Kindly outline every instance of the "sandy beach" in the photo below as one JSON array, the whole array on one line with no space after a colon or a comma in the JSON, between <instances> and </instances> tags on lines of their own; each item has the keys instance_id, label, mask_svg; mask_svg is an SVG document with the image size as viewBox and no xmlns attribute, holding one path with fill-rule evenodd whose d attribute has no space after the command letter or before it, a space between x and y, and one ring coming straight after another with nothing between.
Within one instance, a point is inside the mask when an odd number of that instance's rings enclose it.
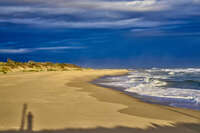
<instances>
[{"instance_id":1,"label":"sandy beach","mask_svg":"<svg viewBox=\"0 0 200 133\"><path fill-rule=\"evenodd\" d=\"M18 130L20 126L22 110L24 102L28 104L28 111L32 112L34 116L34 122L33 126L35 131L48 130L61 130L60 132L66 129L81 129L90 132L98 132L106 130L106 132L130 132L132 131L141 133L146 132L166 132L183 133L181 132L190 133L200 133L200 111L198 111L187 109L176 108L160 105L145 103L139 100L112 89L100 87L89 82L102 76L124 74L128 72L127 70L87 70L85 69L81 71L76 70L63 72L16 72L0 75L0 131L13 130ZM101 126L101 130L96 130Z\"/></svg>"}]
</instances>

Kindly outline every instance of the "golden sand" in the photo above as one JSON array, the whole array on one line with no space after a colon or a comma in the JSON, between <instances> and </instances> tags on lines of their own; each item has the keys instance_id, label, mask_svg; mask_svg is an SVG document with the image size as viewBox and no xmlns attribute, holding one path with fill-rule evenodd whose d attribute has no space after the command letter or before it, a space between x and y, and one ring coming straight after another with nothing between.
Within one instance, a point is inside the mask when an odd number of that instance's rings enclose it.
<instances>
[{"instance_id":1,"label":"golden sand","mask_svg":"<svg viewBox=\"0 0 200 133\"><path fill-rule=\"evenodd\" d=\"M79 128L94 128L98 127L113 128L118 126L145 129L154 125L151 124L156 124L162 126L173 126L179 123L200 123L200 111L176 108L153 104L145 103L139 100L112 89L100 87L92 84L89 82L101 76L110 75L123 74L129 72L126 70L107 70L91 70L56 72L23 72L9 73L5 75L1 74L0 77L0 130L19 129L21 120L22 108L24 103L28 103L28 111L32 112L34 116L34 130L49 129Z\"/></svg>"}]
</instances>

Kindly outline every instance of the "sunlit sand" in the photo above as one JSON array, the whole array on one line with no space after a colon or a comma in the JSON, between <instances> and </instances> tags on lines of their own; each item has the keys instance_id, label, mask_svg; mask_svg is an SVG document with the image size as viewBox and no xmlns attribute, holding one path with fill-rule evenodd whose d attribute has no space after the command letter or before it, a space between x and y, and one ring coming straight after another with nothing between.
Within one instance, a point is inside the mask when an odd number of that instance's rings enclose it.
<instances>
[{"instance_id":1,"label":"sunlit sand","mask_svg":"<svg viewBox=\"0 0 200 133\"><path fill-rule=\"evenodd\" d=\"M76 70L61 72L14 72L0 75L0 130L19 129L21 121L21 116L24 102L28 105L28 111L31 111L34 117L33 130L52 129L79 128L95 128L99 127L112 128L119 126L125 127L145 129L154 125L151 124L156 124L162 126L174 126L174 124L183 123L200 123L200 112L187 109L182 109L153 104L144 103L132 97L126 95L121 92L112 89L100 87L89 82L101 76L124 74L128 72L127 70L88 70L84 69L82 70Z\"/></svg>"}]
</instances>

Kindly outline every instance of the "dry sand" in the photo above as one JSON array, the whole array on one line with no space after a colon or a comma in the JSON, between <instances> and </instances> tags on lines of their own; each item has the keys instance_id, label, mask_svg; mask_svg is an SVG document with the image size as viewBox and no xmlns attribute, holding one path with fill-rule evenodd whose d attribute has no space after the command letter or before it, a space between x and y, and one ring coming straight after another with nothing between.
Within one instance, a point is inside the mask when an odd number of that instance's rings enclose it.
<instances>
[{"instance_id":1,"label":"dry sand","mask_svg":"<svg viewBox=\"0 0 200 133\"><path fill-rule=\"evenodd\" d=\"M89 82L101 76L121 74L127 73L127 70L84 70L82 71L50 72L27 72L9 73L5 75L1 74L0 77L0 130L19 129L21 120L22 108L24 103L28 103L28 111L32 112L34 116L34 130L51 129L65 129L69 128L74 129L78 128L93 129L98 127L109 128L121 127L147 129L156 125L163 127L173 127L173 132L183 132L200 133L200 111L196 111L187 109L182 109L146 103L115 90L94 85ZM169 131L166 129L162 129L162 132ZM192 125L190 127L186 124Z\"/></svg>"}]
</instances>

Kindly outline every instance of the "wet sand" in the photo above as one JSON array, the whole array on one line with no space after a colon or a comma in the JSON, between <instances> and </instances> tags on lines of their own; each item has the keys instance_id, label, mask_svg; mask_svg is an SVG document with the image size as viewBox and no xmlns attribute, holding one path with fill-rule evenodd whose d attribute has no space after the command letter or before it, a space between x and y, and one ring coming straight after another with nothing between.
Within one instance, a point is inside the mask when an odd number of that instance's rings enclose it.
<instances>
[{"instance_id":1,"label":"wet sand","mask_svg":"<svg viewBox=\"0 0 200 133\"><path fill-rule=\"evenodd\" d=\"M32 112L34 116L34 130L50 129L48 130L57 129L77 129L81 128L88 129L94 129L98 127L107 128L114 128L119 127L147 129L156 125L164 127L170 127L174 128L174 132L185 131L185 132L198 133L200 129L198 127L200 123L200 111L176 108L153 104L145 103L139 100L124 94L122 92L111 89L98 86L90 83L93 80L102 76L109 75L115 75L127 73L127 70L85 70L81 71L51 72L37 72L25 73L21 72L15 73L9 73L5 75L0 74L0 130L19 129L21 121L22 108L24 103L28 103L28 111ZM195 127L187 126L184 124L192 124L196 125Z\"/></svg>"}]
</instances>

